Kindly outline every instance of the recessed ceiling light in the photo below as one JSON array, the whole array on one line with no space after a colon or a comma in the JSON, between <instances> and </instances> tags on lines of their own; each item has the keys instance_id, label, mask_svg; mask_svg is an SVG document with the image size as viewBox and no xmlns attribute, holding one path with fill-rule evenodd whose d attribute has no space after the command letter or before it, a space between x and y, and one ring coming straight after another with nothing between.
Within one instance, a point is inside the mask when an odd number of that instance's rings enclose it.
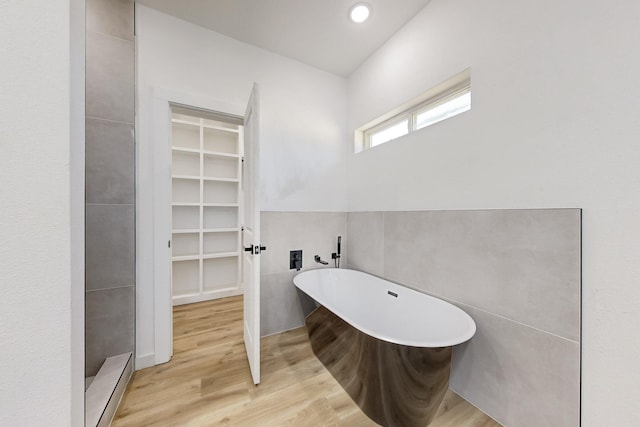
<instances>
[{"instance_id":1,"label":"recessed ceiling light","mask_svg":"<svg viewBox=\"0 0 640 427\"><path fill-rule=\"evenodd\" d=\"M370 6L366 4L362 3L357 3L351 7L349 13L349 17L353 22L357 23L361 23L367 20L370 14Z\"/></svg>"}]
</instances>

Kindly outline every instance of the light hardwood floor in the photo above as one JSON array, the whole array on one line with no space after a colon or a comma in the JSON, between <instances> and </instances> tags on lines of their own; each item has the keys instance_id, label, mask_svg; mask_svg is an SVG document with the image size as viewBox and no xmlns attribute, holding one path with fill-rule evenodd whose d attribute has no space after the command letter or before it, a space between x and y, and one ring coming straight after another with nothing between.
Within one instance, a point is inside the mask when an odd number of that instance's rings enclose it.
<instances>
[{"instance_id":1,"label":"light hardwood floor","mask_svg":"<svg viewBox=\"0 0 640 427\"><path fill-rule=\"evenodd\" d=\"M214 426L218 425L239 426L343 426L347 427L376 426L361 411L313 354L304 327L262 339L262 382L258 387L252 384L242 338L242 296L174 307L174 356L169 363L138 371L133 376L113 422L112 426ZM495 427L500 425L449 390L431 427Z\"/></svg>"}]
</instances>

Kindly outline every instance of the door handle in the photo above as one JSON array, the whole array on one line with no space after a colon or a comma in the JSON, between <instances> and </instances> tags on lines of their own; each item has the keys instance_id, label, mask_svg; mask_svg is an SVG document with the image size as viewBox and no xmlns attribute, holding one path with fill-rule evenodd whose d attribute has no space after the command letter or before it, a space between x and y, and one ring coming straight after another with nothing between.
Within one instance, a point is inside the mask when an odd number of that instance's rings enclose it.
<instances>
[{"instance_id":1,"label":"door handle","mask_svg":"<svg viewBox=\"0 0 640 427\"><path fill-rule=\"evenodd\" d=\"M266 246L258 245L254 246L251 246L243 248L245 252L251 252L252 254L259 255L261 252L266 250L267 249Z\"/></svg>"}]
</instances>

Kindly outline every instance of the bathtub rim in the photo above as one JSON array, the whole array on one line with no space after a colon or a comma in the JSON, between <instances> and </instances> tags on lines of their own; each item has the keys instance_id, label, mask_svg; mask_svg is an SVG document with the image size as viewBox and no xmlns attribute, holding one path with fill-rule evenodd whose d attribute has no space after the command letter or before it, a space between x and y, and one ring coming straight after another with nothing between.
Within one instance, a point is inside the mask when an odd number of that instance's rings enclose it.
<instances>
[{"instance_id":1,"label":"bathtub rim","mask_svg":"<svg viewBox=\"0 0 640 427\"><path fill-rule=\"evenodd\" d=\"M377 339L394 344L413 347L430 348L450 347L462 344L472 339L477 330L476 324L472 317L466 312L452 303L441 298L426 293L422 291L400 283L359 270L343 268L337 270L350 271L377 279L382 281L387 282L411 292L416 293L428 300L436 301L436 304L442 304L466 322L467 329L462 333L449 339L437 341L424 342L420 342L413 340L406 340L396 339L364 327L349 316L345 316L341 313L337 313L334 308L329 306L315 296L310 294L298 284L296 280L309 273L316 272L315 274L331 274L329 273L316 273L319 271L327 270L332 271L337 269L331 268L317 268L304 271L294 276L293 280L295 287L309 297L317 304L321 305L346 322L363 333Z\"/></svg>"}]
</instances>

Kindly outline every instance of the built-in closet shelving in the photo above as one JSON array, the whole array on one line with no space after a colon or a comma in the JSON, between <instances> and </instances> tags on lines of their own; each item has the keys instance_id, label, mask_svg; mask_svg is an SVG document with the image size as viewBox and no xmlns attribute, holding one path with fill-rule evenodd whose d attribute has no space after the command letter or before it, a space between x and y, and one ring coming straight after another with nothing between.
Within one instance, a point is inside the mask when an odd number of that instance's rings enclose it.
<instances>
[{"instance_id":1,"label":"built-in closet shelving","mask_svg":"<svg viewBox=\"0 0 640 427\"><path fill-rule=\"evenodd\" d=\"M174 305L203 301L242 293L241 284L241 235L240 231L241 205L241 156L242 126L180 114L172 114L172 287Z\"/></svg>"}]
</instances>

